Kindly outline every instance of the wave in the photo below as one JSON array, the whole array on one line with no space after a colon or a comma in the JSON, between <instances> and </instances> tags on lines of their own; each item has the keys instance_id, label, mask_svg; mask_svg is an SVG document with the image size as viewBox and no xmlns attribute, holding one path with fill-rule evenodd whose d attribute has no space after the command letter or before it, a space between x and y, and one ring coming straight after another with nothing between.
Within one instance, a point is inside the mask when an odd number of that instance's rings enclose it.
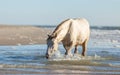
<instances>
[{"instance_id":1,"label":"wave","mask_svg":"<svg viewBox=\"0 0 120 75\"><path fill-rule=\"evenodd\" d=\"M95 29L102 30L120 30L120 26L91 26L91 29Z\"/></svg>"},{"instance_id":2,"label":"wave","mask_svg":"<svg viewBox=\"0 0 120 75\"><path fill-rule=\"evenodd\" d=\"M92 29L105 30L120 30L120 26L90 26L91 30ZM49 28L54 28L58 25L37 25L36 27Z\"/></svg>"}]
</instances>

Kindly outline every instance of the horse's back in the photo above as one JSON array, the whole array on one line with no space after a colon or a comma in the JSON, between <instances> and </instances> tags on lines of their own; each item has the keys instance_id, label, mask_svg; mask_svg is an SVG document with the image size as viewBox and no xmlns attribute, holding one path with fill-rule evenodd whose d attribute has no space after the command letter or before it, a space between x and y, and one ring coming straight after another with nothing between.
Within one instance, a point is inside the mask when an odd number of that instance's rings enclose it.
<instances>
[{"instance_id":1,"label":"horse's back","mask_svg":"<svg viewBox=\"0 0 120 75\"><path fill-rule=\"evenodd\" d=\"M89 27L89 25L88 21L84 18L77 18L72 20L74 21L72 22L77 23L75 24L79 26L77 27L82 27L80 26L84 27L83 26Z\"/></svg>"}]
</instances>

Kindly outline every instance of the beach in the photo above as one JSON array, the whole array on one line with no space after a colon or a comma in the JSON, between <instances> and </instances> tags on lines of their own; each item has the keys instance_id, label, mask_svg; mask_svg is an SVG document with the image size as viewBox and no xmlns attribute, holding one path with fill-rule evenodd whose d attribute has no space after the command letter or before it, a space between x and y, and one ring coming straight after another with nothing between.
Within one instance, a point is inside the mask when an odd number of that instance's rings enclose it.
<instances>
[{"instance_id":1,"label":"beach","mask_svg":"<svg viewBox=\"0 0 120 75\"><path fill-rule=\"evenodd\" d=\"M18 75L22 74L26 75L31 74L33 75L38 74L43 74L47 75L60 74L67 75L71 74L90 75L119 75L120 73L120 54L119 56L120 50L120 30L118 29L109 29L111 30L103 29L105 30L97 29L91 29L91 33L90 38L88 45L87 56L85 57L78 56L70 58L64 58L64 55L65 51L61 43L59 46L59 49L58 49L60 52L59 57L54 57L49 60L45 58L46 49L47 49L46 43L47 35L53 33L51 32L55 29L53 28L44 27L32 26L15 26L1 25L0 28L0 61L0 75L14 75L12 74ZM81 48L79 48L79 53L81 53Z\"/></svg>"},{"instance_id":2,"label":"beach","mask_svg":"<svg viewBox=\"0 0 120 75\"><path fill-rule=\"evenodd\" d=\"M46 28L42 28L33 26L13 26L1 25L0 28L0 45L22 45L37 44L45 44L46 42L47 35L50 34L51 31Z\"/></svg>"}]
</instances>

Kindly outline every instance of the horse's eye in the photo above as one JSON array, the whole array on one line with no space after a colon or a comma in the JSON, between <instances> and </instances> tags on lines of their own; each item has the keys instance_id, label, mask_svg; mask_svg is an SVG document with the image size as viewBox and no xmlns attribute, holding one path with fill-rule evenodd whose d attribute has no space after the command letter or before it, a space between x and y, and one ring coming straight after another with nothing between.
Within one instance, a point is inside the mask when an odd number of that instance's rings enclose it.
<instances>
[{"instance_id":1,"label":"horse's eye","mask_svg":"<svg viewBox=\"0 0 120 75\"><path fill-rule=\"evenodd\" d=\"M51 48L54 49L54 47Z\"/></svg>"}]
</instances>

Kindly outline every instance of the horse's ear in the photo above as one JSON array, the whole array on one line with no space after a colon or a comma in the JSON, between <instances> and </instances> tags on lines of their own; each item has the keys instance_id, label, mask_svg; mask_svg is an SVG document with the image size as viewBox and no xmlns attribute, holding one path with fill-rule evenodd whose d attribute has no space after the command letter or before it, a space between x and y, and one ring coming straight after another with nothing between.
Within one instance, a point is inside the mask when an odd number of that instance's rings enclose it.
<instances>
[{"instance_id":1,"label":"horse's ear","mask_svg":"<svg viewBox=\"0 0 120 75\"><path fill-rule=\"evenodd\" d=\"M49 33L48 36L49 37L50 37Z\"/></svg>"},{"instance_id":2,"label":"horse's ear","mask_svg":"<svg viewBox=\"0 0 120 75\"><path fill-rule=\"evenodd\" d=\"M52 36L54 39L57 35L58 34L52 34Z\"/></svg>"},{"instance_id":3,"label":"horse's ear","mask_svg":"<svg viewBox=\"0 0 120 75\"><path fill-rule=\"evenodd\" d=\"M50 35L48 34L49 39L50 38L54 38L54 35Z\"/></svg>"},{"instance_id":4,"label":"horse's ear","mask_svg":"<svg viewBox=\"0 0 120 75\"><path fill-rule=\"evenodd\" d=\"M51 39L56 37L56 34L49 35L48 33L48 38Z\"/></svg>"},{"instance_id":5,"label":"horse's ear","mask_svg":"<svg viewBox=\"0 0 120 75\"><path fill-rule=\"evenodd\" d=\"M49 35L48 33L48 39L52 39L53 37L53 35Z\"/></svg>"}]
</instances>

